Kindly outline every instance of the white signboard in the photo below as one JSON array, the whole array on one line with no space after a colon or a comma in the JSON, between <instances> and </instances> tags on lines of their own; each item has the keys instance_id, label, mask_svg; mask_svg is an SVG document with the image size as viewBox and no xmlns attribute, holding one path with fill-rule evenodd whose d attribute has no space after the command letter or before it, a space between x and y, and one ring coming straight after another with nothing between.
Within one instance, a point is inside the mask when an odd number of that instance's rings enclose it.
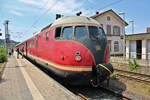
<instances>
[{"instance_id":1,"label":"white signboard","mask_svg":"<svg viewBox=\"0 0 150 100\"><path fill-rule=\"evenodd\" d=\"M130 41L130 58L136 58L136 42L137 41L134 40Z\"/></svg>"}]
</instances>

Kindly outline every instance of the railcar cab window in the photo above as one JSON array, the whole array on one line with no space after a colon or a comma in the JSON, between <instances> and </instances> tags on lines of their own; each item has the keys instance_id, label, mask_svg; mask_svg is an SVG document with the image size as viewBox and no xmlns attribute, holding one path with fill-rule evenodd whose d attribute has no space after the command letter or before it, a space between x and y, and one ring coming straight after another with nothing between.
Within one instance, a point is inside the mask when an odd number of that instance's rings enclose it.
<instances>
[{"instance_id":1,"label":"railcar cab window","mask_svg":"<svg viewBox=\"0 0 150 100\"><path fill-rule=\"evenodd\" d=\"M68 39L72 37L72 29L73 31L72 26L66 26L68 27L64 27L62 32L63 36L63 38Z\"/></svg>"},{"instance_id":2,"label":"railcar cab window","mask_svg":"<svg viewBox=\"0 0 150 100\"><path fill-rule=\"evenodd\" d=\"M46 41L49 41L49 32L46 32Z\"/></svg>"},{"instance_id":3,"label":"railcar cab window","mask_svg":"<svg viewBox=\"0 0 150 100\"><path fill-rule=\"evenodd\" d=\"M102 28L94 26L88 26L89 32L89 34L90 38L95 39L100 39L105 38L105 34Z\"/></svg>"},{"instance_id":4,"label":"railcar cab window","mask_svg":"<svg viewBox=\"0 0 150 100\"><path fill-rule=\"evenodd\" d=\"M75 26L75 37L78 38L87 37L87 31L86 26Z\"/></svg>"},{"instance_id":5,"label":"railcar cab window","mask_svg":"<svg viewBox=\"0 0 150 100\"><path fill-rule=\"evenodd\" d=\"M94 38L98 39L99 35L100 35L98 31L98 28L95 26L88 26L90 38Z\"/></svg>"},{"instance_id":6,"label":"railcar cab window","mask_svg":"<svg viewBox=\"0 0 150 100\"><path fill-rule=\"evenodd\" d=\"M59 39L61 35L61 31L62 27L57 27L55 30L55 38L58 39Z\"/></svg>"},{"instance_id":7,"label":"railcar cab window","mask_svg":"<svg viewBox=\"0 0 150 100\"><path fill-rule=\"evenodd\" d=\"M106 38L105 32L104 32L103 28L99 27L98 29L101 37L104 38Z\"/></svg>"}]
</instances>

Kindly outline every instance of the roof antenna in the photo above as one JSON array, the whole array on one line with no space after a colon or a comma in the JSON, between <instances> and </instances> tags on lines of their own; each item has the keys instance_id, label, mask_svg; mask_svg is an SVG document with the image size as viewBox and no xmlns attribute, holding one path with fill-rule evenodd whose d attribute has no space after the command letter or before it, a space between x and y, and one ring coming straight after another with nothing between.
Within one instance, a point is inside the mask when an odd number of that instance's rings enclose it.
<instances>
[{"instance_id":1,"label":"roof antenna","mask_svg":"<svg viewBox=\"0 0 150 100\"><path fill-rule=\"evenodd\" d=\"M76 16L80 16L82 13L81 11L75 14L78 15Z\"/></svg>"}]
</instances>

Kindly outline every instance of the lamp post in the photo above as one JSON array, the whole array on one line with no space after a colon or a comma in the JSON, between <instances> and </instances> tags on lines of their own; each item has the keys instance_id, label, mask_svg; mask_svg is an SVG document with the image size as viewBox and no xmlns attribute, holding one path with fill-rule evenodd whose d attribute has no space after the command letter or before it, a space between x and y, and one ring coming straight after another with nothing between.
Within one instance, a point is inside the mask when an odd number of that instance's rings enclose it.
<instances>
[{"instance_id":1,"label":"lamp post","mask_svg":"<svg viewBox=\"0 0 150 100\"><path fill-rule=\"evenodd\" d=\"M126 50L126 46L125 33L125 23L124 23L123 36L123 56L125 59L126 51L125 48ZM123 12L118 12L120 13L118 14L123 16L123 20L125 21L125 13Z\"/></svg>"},{"instance_id":2,"label":"lamp post","mask_svg":"<svg viewBox=\"0 0 150 100\"><path fill-rule=\"evenodd\" d=\"M134 21L132 20L128 22L132 24L131 30L132 28L132 34L134 34Z\"/></svg>"},{"instance_id":3,"label":"lamp post","mask_svg":"<svg viewBox=\"0 0 150 100\"><path fill-rule=\"evenodd\" d=\"M2 34L0 31L0 36L2 36ZM0 30L1 31L1 28Z\"/></svg>"}]
</instances>

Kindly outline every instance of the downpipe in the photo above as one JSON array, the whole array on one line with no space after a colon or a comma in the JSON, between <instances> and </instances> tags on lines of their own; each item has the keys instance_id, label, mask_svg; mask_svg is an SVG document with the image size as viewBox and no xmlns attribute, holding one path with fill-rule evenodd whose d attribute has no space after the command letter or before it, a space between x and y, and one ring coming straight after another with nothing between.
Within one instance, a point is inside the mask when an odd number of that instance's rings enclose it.
<instances>
[{"instance_id":1,"label":"downpipe","mask_svg":"<svg viewBox=\"0 0 150 100\"><path fill-rule=\"evenodd\" d=\"M92 86L97 87L101 84L100 83L104 81L105 80L107 80L108 83L107 83L109 86L109 80L110 76L113 72L114 70L112 64L108 63L104 64L99 64L95 66L97 67L94 67L93 72L94 75L92 80L91 81Z\"/></svg>"}]
</instances>

